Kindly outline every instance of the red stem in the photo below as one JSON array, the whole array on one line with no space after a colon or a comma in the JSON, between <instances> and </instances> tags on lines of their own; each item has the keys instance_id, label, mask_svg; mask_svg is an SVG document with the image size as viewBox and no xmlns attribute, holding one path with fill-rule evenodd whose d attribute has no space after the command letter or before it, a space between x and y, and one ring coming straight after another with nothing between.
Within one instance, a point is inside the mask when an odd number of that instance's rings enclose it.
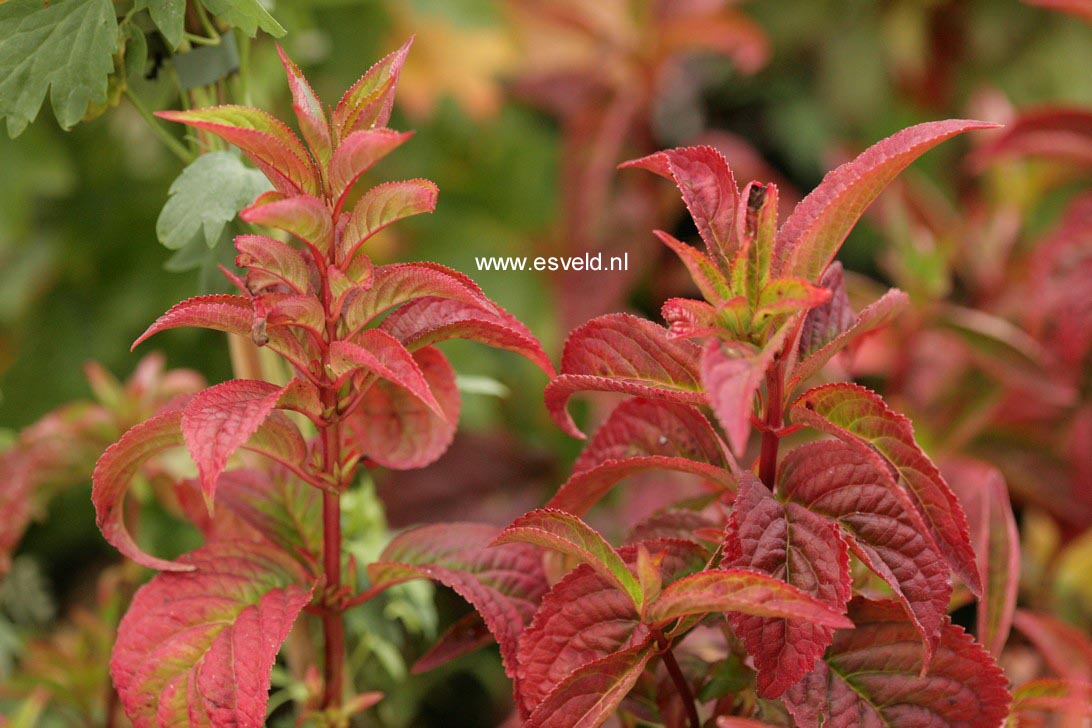
<instances>
[{"instance_id":1,"label":"red stem","mask_svg":"<svg viewBox=\"0 0 1092 728\"><path fill-rule=\"evenodd\" d=\"M762 435L759 474L760 479L772 490L776 482L779 442L782 435L783 417L784 380L783 363L780 354L766 374L766 400L765 427Z\"/></svg>"},{"instance_id":2,"label":"red stem","mask_svg":"<svg viewBox=\"0 0 1092 728\"><path fill-rule=\"evenodd\" d=\"M671 649L671 642L658 630L654 630L654 635L661 653L662 660L678 692L686 710L692 728L701 728L701 723L693 693Z\"/></svg>"}]
</instances>

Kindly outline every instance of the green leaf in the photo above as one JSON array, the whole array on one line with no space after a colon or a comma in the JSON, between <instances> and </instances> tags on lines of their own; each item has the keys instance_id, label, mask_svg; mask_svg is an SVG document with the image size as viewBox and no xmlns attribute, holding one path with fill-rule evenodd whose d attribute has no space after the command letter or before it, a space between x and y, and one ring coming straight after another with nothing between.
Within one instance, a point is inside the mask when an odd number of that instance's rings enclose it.
<instances>
[{"instance_id":1,"label":"green leaf","mask_svg":"<svg viewBox=\"0 0 1092 728\"><path fill-rule=\"evenodd\" d=\"M216 247L226 224L234 219L239 211L271 186L261 172L245 166L233 153L221 151L202 155L185 168L169 189L170 196L157 221L156 231L159 241L168 248L175 250L181 249L200 234L209 248Z\"/></svg>"},{"instance_id":2,"label":"green leaf","mask_svg":"<svg viewBox=\"0 0 1092 728\"><path fill-rule=\"evenodd\" d=\"M200 0L204 6L221 20L240 29L250 37L254 37L258 28L275 37L283 37L287 31L269 14L258 0Z\"/></svg>"},{"instance_id":3,"label":"green leaf","mask_svg":"<svg viewBox=\"0 0 1092 728\"><path fill-rule=\"evenodd\" d=\"M125 23L124 30L126 39L124 52L125 72L126 78L130 80L143 77L147 65L148 55L147 41L143 31L133 23Z\"/></svg>"},{"instance_id":4,"label":"green leaf","mask_svg":"<svg viewBox=\"0 0 1092 728\"><path fill-rule=\"evenodd\" d=\"M91 103L104 104L107 99L107 78L113 70L113 55L118 46L118 28L112 0L57 0L48 4L35 0L11 0L0 4L0 118L6 117L9 137L17 137L35 119L49 89L52 108L60 125L67 130L81 120Z\"/></svg>"},{"instance_id":5,"label":"green leaf","mask_svg":"<svg viewBox=\"0 0 1092 728\"><path fill-rule=\"evenodd\" d=\"M184 30L184 17L186 6L185 0L147 0L147 6L152 19L155 24L172 49L176 49L182 41Z\"/></svg>"}]
</instances>

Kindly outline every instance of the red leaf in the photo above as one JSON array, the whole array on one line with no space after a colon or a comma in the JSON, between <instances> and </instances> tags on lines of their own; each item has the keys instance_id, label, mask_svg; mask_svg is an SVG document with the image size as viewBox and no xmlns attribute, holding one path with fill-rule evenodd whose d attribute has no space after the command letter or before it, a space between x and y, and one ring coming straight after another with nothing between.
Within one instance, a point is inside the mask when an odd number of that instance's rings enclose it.
<instances>
[{"instance_id":1,"label":"red leaf","mask_svg":"<svg viewBox=\"0 0 1092 728\"><path fill-rule=\"evenodd\" d=\"M968 130L993 128L997 125L984 122L964 120L947 120L916 125L903 130L875 144L853 160L828 173L820 184L794 210L777 235L773 270L776 275L800 277L817 282L826 268L865 209L902 170L925 152L945 140Z\"/></svg>"},{"instance_id":2,"label":"red leaf","mask_svg":"<svg viewBox=\"0 0 1092 728\"><path fill-rule=\"evenodd\" d=\"M207 505L211 513L217 481L231 455L254 435L274 410L285 389L264 381L246 380L231 380L209 388L197 394L182 411L181 428L188 449L198 469L202 491Z\"/></svg>"},{"instance_id":3,"label":"red leaf","mask_svg":"<svg viewBox=\"0 0 1092 728\"><path fill-rule=\"evenodd\" d=\"M235 246L238 252L234 263L239 267L248 269L247 276L248 289L252 293L257 293L269 287L282 284L288 286L297 294L308 294L311 290L310 275L307 263L299 251L288 244L269 237L258 235L243 235L235 237Z\"/></svg>"},{"instance_id":4,"label":"red leaf","mask_svg":"<svg viewBox=\"0 0 1092 728\"><path fill-rule=\"evenodd\" d=\"M1008 638L1016 605L1020 573L1020 541L1004 478L995 467L979 461L962 459L945 463L943 472L960 500L968 517L971 539L975 546L978 567L984 590L977 606L976 637L995 658L999 658Z\"/></svg>"},{"instance_id":5,"label":"red leaf","mask_svg":"<svg viewBox=\"0 0 1092 728\"><path fill-rule=\"evenodd\" d=\"M257 531L285 552L299 557L303 563L310 565L319 563L322 553L321 491L299 480L280 468L262 469L238 469L225 472L221 477L217 493L218 503L228 512Z\"/></svg>"},{"instance_id":6,"label":"red leaf","mask_svg":"<svg viewBox=\"0 0 1092 728\"><path fill-rule=\"evenodd\" d=\"M683 616L735 612L763 617L801 620L823 626L843 628L853 625L847 618L827 605L779 579L748 569L717 569L697 573L678 580L663 589L660 596L646 612L646 621L656 626L663 626Z\"/></svg>"},{"instance_id":7,"label":"red leaf","mask_svg":"<svg viewBox=\"0 0 1092 728\"><path fill-rule=\"evenodd\" d=\"M735 480L730 475L718 437L708 421L693 407L664 402L635 398L623 402L613 410L574 465L573 474L550 501L549 506L582 516L619 481L634 474L650 470L670 470L691 473L733 489Z\"/></svg>"},{"instance_id":8,"label":"red leaf","mask_svg":"<svg viewBox=\"0 0 1092 728\"><path fill-rule=\"evenodd\" d=\"M293 99L293 109L303 136L320 164L324 164L329 160L333 145L330 127L323 106L300 69L291 60L278 43L277 51L285 71Z\"/></svg>"},{"instance_id":9,"label":"red leaf","mask_svg":"<svg viewBox=\"0 0 1092 728\"><path fill-rule=\"evenodd\" d=\"M544 596L532 622L519 637L517 695L522 716L529 716L549 693L574 672L587 665L615 653L648 643L651 637L648 628L641 624L632 600L614 584L585 563L570 572Z\"/></svg>"},{"instance_id":10,"label":"red leaf","mask_svg":"<svg viewBox=\"0 0 1092 728\"><path fill-rule=\"evenodd\" d=\"M661 308L661 315L667 324L672 336L683 338L703 337L716 335L722 327L717 318L717 310L707 302L680 298L667 299Z\"/></svg>"},{"instance_id":11,"label":"red leaf","mask_svg":"<svg viewBox=\"0 0 1092 728\"><path fill-rule=\"evenodd\" d=\"M138 591L120 625L109 668L126 713L137 728L168 725L261 726L265 721L271 670L279 650L300 610L311 600L307 576L294 560L264 545L248 541L220 541L201 548L179 559L193 572L160 574Z\"/></svg>"},{"instance_id":12,"label":"red leaf","mask_svg":"<svg viewBox=\"0 0 1092 728\"><path fill-rule=\"evenodd\" d=\"M333 245L333 228L331 212L320 198L309 195L297 195L269 202L261 201L242 210L239 215L242 220L252 224L272 227L289 233L307 244L321 255L325 255Z\"/></svg>"},{"instance_id":13,"label":"red leaf","mask_svg":"<svg viewBox=\"0 0 1092 728\"><path fill-rule=\"evenodd\" d=\"M184 564L155 558L141 550L133 540L124 523L124 498L133 477L143 464L168 448L184 444L182 421L184 413L179 409L172 409L133 427L103 453L95 467L93 478L92 500L96 510L96 522L107 541L135 562L153 569L178 571L188 569ZM281 413L275 411L242 446L296 469L300 468L306 454L306 446L296 426Z\"/></svg>"},{"instance_id":14,"label":"red leaf","mask_svg":"<svg viewBox=\"0 0 1092 728\"><path fill-rule=\"evenodd\" d=\"M255 317L252 300L241 296L225 295L210 295L190 298L175 305L155 321L132 345L133 349L154 334L167 330L184 327L194 327L207 328L258 340L269 345L271 349L284 356L302 369L310 358L300 342L290 333L283 330L264 332L264 322Z\"/></svg>"},{"instance_id":15,"label":"red leaf","mask_svg":"<svg viewBox=\"0 0 1092 728\"><path fill-rule=\"evenodd\" d=\"M613 715L616 707L626 696L641 675L653 652L649 646L638 646L626 651L617 653L585 666L572 673L541 702L525 724L525 728L597 728Z\"/></svg>"},{"instance_id":16,"label":"red leaf","mask_svg":"<svg viewBox=\"0 0 1092 728\"><path fill-rule=\"evenodd\" d=\"M380 266L374 269L371 286L367 291L358 292L348 304L344 315L346 324L350 332L355 332L384 312L418 298L427 297L448 299L483 309L488 313L495 313L496 309L473 281L461 273L437 264L427 263L405 263Z\"/></svg>"},{"instance_id":17,"label":"red leaf","mask_svg":"<svg viewBox=\"0 0 1092 728\"><path fill-rule=\"evenodd\" d=\"M1092 639L1085 633L1051 615L1022 609L1017 609L1013 618L1013 624L1037 649L1052 671L1066 679L1092 683Z\"/></svg>"},{"instance_id":18,"label":"red leaf","mask_svg":"<svg viewBox=\"0 0 1092 728\"><path fill-rule=\"evenodd\" d=\"M344 262L351 261L361 246L377 233L395 222L414 215L432 212L435 208L439 191L435 184L427 180L415 179L381 184L368 190L355 205L343 230L339 247L339 257Z\"/></svg>"},{"instance_id":19,"label":"red leaf","mask_svg":"<svg viewBox=\"0 0 1092 728\"><path fill-rule=\"evenodd\" d=\"M948 728L952 726L1000 726L1005 718L1010 699L1004 675L985 652L959 627L947 623L942 629L940 645L927 673L923 675L924 653L915 626L905 619L905 613L896 602L871 602L857 598L851 603L849 615L856 627L836 633L832 647L814 671L787 691L782 699L800 728L858 728L862 726L912 726L924 728Z\"/></svg>"},{"instance_id":20,"label":"red leaf","mask_svg":"<svg viewBox=\"0 0 1092 728\"><path fill-rule=\"evenodd\" d=\"M339 138L344 138L354 131L375 127L385 127L390 117L394 98L394 91L398 77L413 40L411 37L401 48L377 62L344 94L333 113L333 119Z\"/></svg>"},{"instance_id":21,"label":"red leaf","mask_svg":"<svg viewBox=\"0 0 1092 728\"><path fill-rule=\"evenodd\" d=\"M370 386L358 405L346 418L351 445L380 465L397 470L421 468L435 462L449 447L456 431L459 415L460 401L455 379L455 373L445 357L436 348L428 347L414 352L413 357L420 369L429 389L436 398L445 417L440 418L420 400L401 388L380 380Z\"/></svg>"},{"instance_id":22,"label":"red leaf","mask_svg":"<svg viewBox=\"0 0 1092 728\"><path fill-rule=\"evenodd\" d=\"M862 445L827 440L808 444L790 451L780 466L779 495L839 524L854 554L891 587L919 631L926 647L925 661L929 661L937 647L952 590L946 566L908 495L897 485L884 462Z\"/></svg>"},{"instance_id":23,"label":"red leaf","mask_svg":"<svg viewBox=\"0 0 1092 728\"><path fill-rule=\"evenodd\" d=\"M356 335L354 342L336 341L330 344L330 365L338 378L350 372L363 371L386 380L408 392L425 405L442 420L448 417L430 389L429 384L413 356L397 339L379 329L364 330Z\"/></svg>"},{"instance_id":24,"label":"red leaf","mask_svg":"<svg viewBox=\"0 0 1092 728\"><path fill-rule=\"evenodd\" d=\"M565 408L573 392L591 390L617 392L689 404L704 404L698 361L700 349L689 341L672 339L667 330L649 321L625 314L613 314L596 318L573 331L567 339L562 356L562 373L549 384L546 391L546 405L556 423L568 434L580 438L584 437Z\"/></svg>"},{"instance_id":25,"label":"red leaf","mask_svg":"<svg viewBox=\"0 0 1092 728\"><path fill-rule=\"evenodd\" d=\"M803 359L825 346L853 325L856 317L852 309L845 289L843 268L841 262L833 261L824 272L819 282L820 286L831 292L831 298L825 303L810 310L805 319L800 335L799 356Z\"/></svg>"},{"instance_id":26,"label":"red leaf","mask_svg":"<svg viewBox=\"0 0 1092 728\"><path fill-rule=\"evenodd\" d=\"M976 595L982 593L974 553L970 543L967 521L959 502L935 466L914 440L912 425L907 418L889 409L880 397L864 387L843 383L815 388L803 394L790 408L792 420L834 435L848 442L863 442L875 449L896 471L949 565Z\"/></svg>"},{"instance_id":27,"label":"red leaf","mask_svg":"<svg viewBox=\"0 0 1092 728\"><path fill-rule=\"evenodd\" d=\"M813 337L808 340L808 350L804 349L804 340L802 337L800 352L801 360L793 370L790 388L794 387L819 371L826 362L853 341L859 340L861 336L889 323L908 305L909 300L905 293L897 289L890 289L879 299L863 309L852 324L816 349L811 348L825 337L814 337L817 328L812 329Z\"/></svg>"},{"instance_id":28,"label":"red leaf","mask_svg":"<svg viewBox=\"0 0 1092 728\"><path fill-rule=\"evenodd\" d=\"M1080 726L1086 723L1085 719L1092 718L1092 684L1076 681L1037 679L1022 684L1014 690L1009 723L1020 728L1031 728L1031 726ZM1043 713L1056 716L1057 722L1051 722Z\"/></svg>"},{"instance_id":29,"label":"red leaf","mask_svg":"<svg viewBox=\"0 0 1092 728\"><path fill-rule=\"evenodd\" d=\"M452 624L421 657L416 660L409 671L415 675L432 670L468 653L495 642L480 614L472 611Z\"/></svg>"},{"instance_id":30,"label":"red leaf","mask_svg":"<svg viewBox=\"0 0 1092 728\"><path fill-rule=\"evenodd\" d=\"M510 314L494 304L495 314L485 310L478 305L469 305L455 300L427 297L407 303L387 316L380 328L389 333L409 347L417 349L453 338L467 339L514 352L524 356L550 376L555 376L553 365L537 340L527 327Z\"/></svg>"},{"instance_id":31,"label":"red leaf","mask_svg":"<svg viewBox=\"0 0 1092 728\"><path fill-rule=\"evenodd\" d=\"M413 132L402 133L383 128L372 128L353 132L342 139L335 150L329 163L327 176L335 204L335 209L340 210L353 184L375 164L411 137Z\"/></svg>"},{"instance_id":32,"label":"red leaf","mask_svg":"<svg viewBox=\"0 0 1092 728\"><path fill-rule=\"evenodd\" d=\"M623 163L620 168L638 167L646 169L674 181L681 191L685 203L709 251L724 261L731 261L738 244L734 227L738 202L738 187L726 160L720 152L710 146L696 146L658 152L647 157Z\"/></svg>"},{"instance_id":33,"label":"red leaf","mask_svg":"<svg viewBox=\"0 0 1092 728\"><path fill-rule=\"evenodd\" d=\"M320 340L325 336L326 314L320 301L314 295L301 295L285 293L265 293L255 299L255 311L264 318L267 328L267 334L277 327L290 326L307 331Z\"/></svg>"},{"instance_id":34,"label":"red leaf","mask_svg":"<svg viewBox=\"0 0 1092 728\"><path fill-rule=\"evenodd\" d=\"M597 532L576 516L556 509L544 508L534 510L518 518L503 530L493 543L498 544L523 542L554 550L587 564L597 573L628 597L639 610L645 601L643 591L635 576L611 545Z\"/></svg>"},{"instance_id":35,"label":"red leaf","mask_svg":"<svg viewBox=\"0 0 1092 728\"><path fill-rule=\"evenodd\" d=\"M986 144L975 151L972 157L974 167L980 170L1000 160L1009 160L1033 157L1072 163L1087 168L1092 166L1092 113L1087 108L1075 107L1042 107L1022 112L1010 125ZM1087 17L1092 21L1092 3L1083 0ZM1039 4L1045 4L1044 0L1039 0Z\"/></svg>"},{"instance_id":36,"label":"red leaf","mask_svg":"<svg viewBox=\"0 0 1092 728\"><path fill-rule=\"evenodd\" d=\"M837 529L830 521L793 502L781 503L760 480L748 473L742 479L726 534L724 567L749 568L765 573L795 587L842 614L851 594L848 550ZM736 633L744 642L758 670L758 693L764 697L775 698L810 671L833 638L834 628L796 619L771 618L732 613L727 616Z\"/></svg>"},{"instance_id":37,"label":"red leaf","mask_svg":"<svg viewBox=\"0 0 1092 728\"><path fill-rule=\"evenodd\" d=\"M373 590L378 591L403 582L420 578L433 579L453 589L471 603L482 616L499 645L507 674L514 679L516 671L516 646L519 635L530 620L548 586L539 550L527 544L510 544L494 547L489 546L499 532L495 527L481 524L455 523L424 526L401 534L393 539L376 562L367 567Z\"/></svg>"},{"instance_id":38,"label":"red leaf","mask_svg":"<svg viewBox=\"0 0 1092 728\"><path fill-rule=\"evenodd\" d=\"M242 150L270 180L278 191L290 196L304 193L313 195L320 194L318 175L310 156L294 133L281 121L261 110L242 106L227 105L186 111L159 111L156 115L167 120L179 122L214 133Z\"/></svg>"},{"instance_id":39,"label":"red leaf","mask_svg":"<svg viewBox=\"0 0 1092 728\"><path fill-rule=\"evenodd\" d=\"M712 339L705 344L701 362L702 382L708 394L709 402L723 427L737 457L741 457L745 453L750 433L754 401L768 370L784 341L784 329L782 335L774 337L761 351L747 344Z\"/></svg>"}]
</instances>

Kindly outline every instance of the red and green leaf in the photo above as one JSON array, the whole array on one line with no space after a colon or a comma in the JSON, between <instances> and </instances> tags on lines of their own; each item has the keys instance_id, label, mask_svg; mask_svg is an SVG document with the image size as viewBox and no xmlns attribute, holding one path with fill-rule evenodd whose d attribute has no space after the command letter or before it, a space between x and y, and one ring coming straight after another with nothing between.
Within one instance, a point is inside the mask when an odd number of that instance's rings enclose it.
<instances>
[{"instance_id":1,"label":"red and green leaf","mask_svg":"<svg viewBox=\"0 0 1092 728\"><path fill-rule=\"evenodd\" d=\"M853 160L828 173L820 184L794 210L777 235L774 258L774 274L780 276L794 276L817 282L866 208L900 172L921 155L941 142L968 130L992 128L997 125L971 120L947 120L916 125L903 130L875 144Z\"/></svg>"},{"instance_id":2,"label":"red and green leaf","mask_svg":"<svg viewBox=\"0 0 1092 728\"><path fill-rule=\"evenodd\" d=\"M445 417L440 417L421 400L404 389L382 380L372 384L346 418L348 445L382 466L398 470L421 468L435 462L447 449L453 440L459 416L460 400L453 369L445 357L435 348L427 347L413 353L413 358L420 370L429 389L436 399Z\"/></svg>"},{"instance_id":3,"label":"red and green leaf","mask_svg":"<svg viewBox=\"0 0 1092 728\"><path fill-rule=\"evenodd\" d=\"M548 586L539 550L531 545L518 543L489 547L499 532L495 527L481 524L456 523L420 527L395 537L375 562L367 567L373 592L410 580L422 578L435 580L453 589L477 609L499 645L508 675L514 679L516 675L516 648L519 635L530 621Z\"/></svg>"},{"instance_id":4,"label":"red and green leaf","mask_svg":"<svg viewBox=\"0 0 1092 728\"><path fill-rule=\"evenodd\" d=\"M547 407L555 421L568 434L580 438L585 437L567 412L566 404L574 392L592 390L622 393L688 404L705 404L700 381L699 348L692 342L671 338L668 330L649 321L625 314L614 314L596 318L573 331L567 339L562 356L561 374L548 385L546 392Z\"/></svg>"},{"instance_id":5,"label":"red and green leaf","mask_svg":"<svg viewBox=\"0 0 1092 728\"><path fill-rule=\"evenodd\" d=\"M790 451L780 466L778 493L782 499L795 503L838 524L854 554L890 586L917 628L926 647L925 660L929 661L937 648L952 590L947 569L921 518L907 494L897 485L884 461L862 445L827 440L805 445Z\"/></svg>"},{"instance_id":6,"label":"red and green leaf","mask_svg":"<svg viewBox=\"0 0 1092 728\"><path fill-rule=\"evenodd\" d=\"M377 233L395 222L411 216L435 211L438 195L438 189L435 184L427 180L414 180L390 182L378 185L364 194L354 207L348 218L340 239L339 256L345 265L352 260L361 246Z\"/></svg>"},{"instance_id":7,"label":"red and green leaf","mask_svg":"<svg viewBox=\"0 0 1092 728\"><path fill-rule=\"evenodd\" d=\"M930 533L950 566L975 594L982 592L974 553L970 541L967 520L958 500L936 467L914 440L912 425L907 418L891 410L878 395L863 387L852 384L832 384L810 390L802 395L791 407L792 420L834 435L848 442L862 442L876 450L891 466L909 492Z\"/></svg>"},{"instance_id":8,"label":"red and green leaf","mask_svg":"<svg viewBox=\"0 0 1092 728\"><path fill-rule=\"evenodd\" d=\"M330 346L330 366L335 376L341 377L349 373L362 372L388 381L407 392L424 404L441 419L446 419L446 415L429 386L428 382L412 354L393 336L377 329L361 331L353 341L335 341Z\"/></svg>"},{"instance_id":9,"label":"red and green leaf","mask_svg":"<svg viewBox=\"0 0 1092 728\"><path fill-rule=\"evenodd\" d=\"M315 195L320 193L319 177L309 154L295 134L281 121L261 110L242 106L219 106L185 111L162 111L155 114L161 118L186 124L215 134L241 149L271 181L278 191L286 195L310 194Z\"/></svg>"},{"instance_id":10,"label":"red and green leaf","mask_svg":"<svg viewBox=\"0 0 1092 728\"><path fill-rule=\"evenodd\" d=\"M413 39L411 39L395 52L387 56L372 66L342 97L333 112L333 121L339 138L344 138L354 131L376 127L385 127L389 119L393 105L395 85Z\"/></svg>"},{"instance_id":11,"label":"red and green leaf","mask_svg":"<svg viewBox=\"0 0 1092 728\"><path fill-rule=\"evenodd\" d=\"M321 255L325 255L333 246L333 226L330 212L322 200L312 195L298 195L271 201L261 201L240 211L240 219L248 223L275 228L289 233L307 244Z\"/></svg>"},{"instance_id":12,"label":"red and green leaf","mask_svg":"<svg viewBox=\"0 0 1092 728\"><path fill-rule=\"evenodd\" d=\"M742 478L727 530L723 566L727 568L746 568L765 573L797 588L839 613L843 613L851 595L848 550L837 529L830 521L793 502L781 503L762 482L748 473ZM834 628L796 619L772 618L733 613L728 618L738 636L742 639L758 670L758 692L765 697L777 697L810 670L834 637Z\"/></svg>"},{"instance_id":13,"label":"red and green leaf","mask_svg":"<svg viewBox=\"0 0 1092 728\"><path fill-rule=\"evenodd\" d=\"M627 596L638 610L644 604L644 595L638 580L611 545L598 533L576 516L557 509L545 508L532 511L518 518L501 532L494 543L499 544L520 542L532 544L559 552L586 564Z\"/></svg>"},{"instance_id":14,"label":"red and green leaf","mask_svg":"<svg viewBox=\"0 0 1092 728\"><path fill-rule=\"evenodd\" d=\"M398 132L384 128L372 128L353 132L341 140L334 151L327 168L327 179L335 204L335 209L340 210L354 183L379 161L411 137L413 132Z\"/></svg>"},{"instance_id":15,"label":"red and green leaf","mask_svg":"<svg viewBox=\"0 0 1092 728\"><path fill-rule=\"evenodd\" d=\"M732 298L732 292L725 276L716 266L711 259L697 249L678 240L669 234L660 230L655 230L654 235L678 256L688 270L691 278L704 298L711 304L715 305Z\"/></svg>"},{"instance_id":16,"label":"red and green leaf","mask_svg":"<svg viewBox=\"0 0 1092 728\"><path fill-rule=\"evenodd\" d=\"M346 306L344 316L346 324L350 331L356 331L371 322L382 313L416 299L426 297L449 299L481 308L488 313L496 313L495 307L472 280L456 271L437 264L427 263L403 263L375 267L369 289L357 293Z\"/></svg>"},{"instance_id":17,"label":"red and green leaf","mask_svg":"<svg viewBox=\"0 0 1092 728\"><path fill-rule=\"evenodd\" d=\"M754 400L780 347L783 337L776 337L766 347L760 350L748 344L713 339L705 343L701 362L702 382L707 392L709 403L724 429L735 456L744 455L750 434Z\"/></svg>"},{"instance_id":18,"label":"red and green leaf","mask_svg":"<svg viewBox=\"0 0 1092 728\"><path fill-rule=\"evenodd\" d=\"M933 660L927 664L916 626L906 619L904 610L895 602L872 602L857 598L851 603L849 615L856 627L836 633L834 642L816 669L787 691L782 699L800 728L858 728L862 726L912 725L924 728L947 728L951 726L998 726L1004 721L1010 700L1005 676L984 650L959 627L948 623L943 626L939 645Z\"/></svg>"},{"instance_id":19,"label":"red and green leaf","mask_svg":"<svg viewBox=\"0 0 1092 728\"><path fill-rule=\"evenodd\" d=\"M329 160L333 147L331 129L323 106L300 69L287 55L278 43L277 49L281 62L284 67L293 100L293 109L301 132L319 164L325 165Z\"/></svg>"},{"instance_id":20,"label":"red and green leaf","mask_svg":"<svg viewBox=\"0 0 1092 728\"><path fill-rule=\"evenodd\" d=\"M288 244L269 237L258 235L243 235L235 237L235 246L238 252L234 263L239 267L247 269L246 279L249 291L255 294L271 286L286 285L298 294L306 294L312 290L309 268L306 261L299 251Z\"/></svg>"},{"instance_id":21,"label":"red and green leaf","mask_svg":"<svg viewBox=\"0 0 1092 728\"><path fill-rule=\"evenodd\" d=\"M159 574L138 591L120 625L109 668L125 711L137 728L170 725L216 726L227 725L261 726L265 722L271 671L280 647L301 609L311 600L308 576L294 560L262 543L241 540L214 542L180 558L179 562L191 571Z\"/></svg>"}]
</instances>

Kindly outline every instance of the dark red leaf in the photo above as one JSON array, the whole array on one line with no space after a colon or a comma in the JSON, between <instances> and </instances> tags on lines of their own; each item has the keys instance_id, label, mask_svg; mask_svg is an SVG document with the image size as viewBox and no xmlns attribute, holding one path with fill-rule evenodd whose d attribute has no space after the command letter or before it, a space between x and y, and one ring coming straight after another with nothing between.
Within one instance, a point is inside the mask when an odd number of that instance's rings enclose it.
<instances>
[{"instance_id":1,"label":"dark red leaf","mask_svg":"<svg viewBox=\"0 0 1092 728\"><path fill-rule=\"evenodd\" d=\"M848 550L837 529L830 521L793 502L781 503L759 479L747 473L741 480L726 534L723 567L748 568L768 574L796 587L842 614L851 595ZM765 697L776 697L810 671L833 637L834 628L801 620L777 619L730 612L728 619L738 636L742 638L758 670L758 692Z\"/></svg>"},{"instance_id":2,"label":"dark red leaf","mask_svg":"<svg viewBox=\"0 0 1092 728\"><path fill-rule=\"evenodd\" d=\"M800 728L854 728L904 725L925 728L949 728L953 726L1000 726L1005 719L1010 699L1005 676L985 652L958 626L944 624L939 647L926 673L923 647L916 629L896 602L872 602L855 598L848 612L856 627L838 632L830 649L815 670L787 691L782 699Z\"/></svg>"}]
</instances>

